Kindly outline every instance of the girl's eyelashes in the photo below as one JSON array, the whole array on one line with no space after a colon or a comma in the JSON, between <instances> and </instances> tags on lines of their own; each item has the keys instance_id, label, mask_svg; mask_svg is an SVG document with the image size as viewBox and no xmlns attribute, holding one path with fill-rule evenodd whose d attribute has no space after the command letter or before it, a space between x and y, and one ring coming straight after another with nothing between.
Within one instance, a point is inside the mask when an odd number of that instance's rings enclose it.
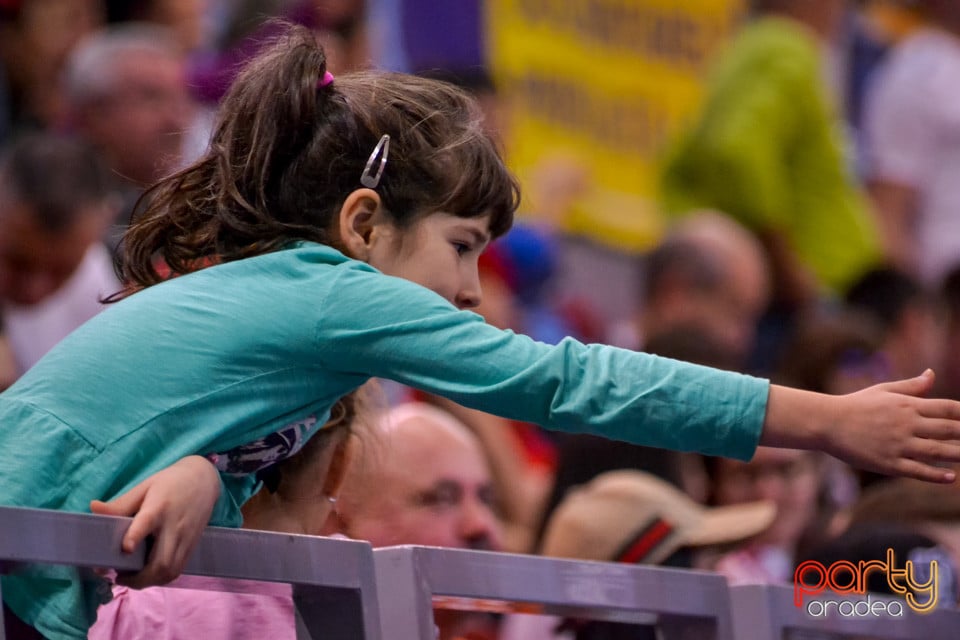
<instances>
[{"instance_id":1,"label":"girl's eyelashes","mask_svg":"<svg viewBox=\"0 0 960 640\"><path fill-rule=\"evenodd\" d=\"M454 242L452 243L456 250L458 255L462 255L461 256L470 251L471 247L468 244L460 242Z\"/></svg>"}]
</instances>

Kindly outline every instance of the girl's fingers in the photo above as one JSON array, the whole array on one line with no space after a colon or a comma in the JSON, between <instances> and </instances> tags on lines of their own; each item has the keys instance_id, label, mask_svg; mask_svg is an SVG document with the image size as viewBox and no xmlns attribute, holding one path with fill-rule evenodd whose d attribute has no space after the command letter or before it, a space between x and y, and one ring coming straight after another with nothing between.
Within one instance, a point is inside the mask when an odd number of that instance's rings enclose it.
<instances>
[{"instance_id":1,"label":"girl's fingers","mask_svg":"<svg viewBox=\"0 0 960 640\"><path fill-rule=\"evenodd\" d=\"M108 502L97 500L91 501L90 506L92 512L101 515L126 516L131 516L137 513L141 506L146 495L148 487L145 483L141 483L126 493Z\"/></svg>"},{"instance_id":2,"label":"girl's fingers","mask_svg":"<svg viewBox=\"0 0 960 640\"><path fill-rule=\"evenodd\" d=\"M925 481L945 484L953 482L957 476L954 471L915 460L902 458L892 467L898 475Z\"/></svg>"},{"instance_id":3,"label":"girl's fingers","mask_svg":"<svg viewBox=\"0 0 960 640\"><path fill-rule=\"evenodd\" d=\"M875 388L884 390L889 392L914 396L923 396L931 390L935 379L934 371L928 369L918 376L912 378L877 384Z\"/></svg>"},{"instance_id":4,"label":"girl's fingers","mask_svg":"<svg viewBox=\"0 0 960 640\"><path fill-rule=\"evenodd\" d=\"M960 463L960 443L943 441L932 439L916 438L908 447L904 457L923 462L928 462L932 464L955 463Z\"/></svg>"},{"instance_id":5,"label":"girl's fingers","mask_svg":"<svg viewBox=\"0 0 960 640\"><path fill-rule=\"evenodd\" d=\"M960 423L950 419L941 418L925 417L918 420L916 425L912 431L914 436L922 438L928 438L940 441L960 440Z\"/></svg>"},{"instance_id":6,"label":"girl's fingers","mask_svg":"<svg viewBox=\"0 0 960 640\"><path fill-rule=\"evenodd\" d=\"M941 442L957 444L960 443L960 424L952 420L929 418L924 420L912 431L915 437Z\"/></svg>"},{"instance_id":7,"label":"girl's fingers","mask_svg":"<svg viewBox=\"0 0 960 640\"><path fill-rule=\"evenodd\" d=\"M162 567L163 561L160 557L159 547L161 536L157 536L146 563L141 571L134 573L129 573L118 576L117 583L130 588L139 589L164 584L172 579L163 580L165 573Z\"/></svg>"},{"instance_id":8,"label":"girl's fingers","mask_svg":"<svg viewBox=\"0 0 960 640\"><path fill-rule=\"evenodd\" d=\"M128 587L138 589L166 584L177 578L181 573L186 563L185 547L182 537L165 528L157 532L147 563L142 570L134 574L128 574L118 578L118 583Z\"/></svg>"},{"instance_id":9,"label":"girl's fingers","mask_svg":"<svg viewBox=\"0 0 960 640\"><path fill-rule=\"evenodd\" d=\"M148 483L141 483L126 493L108 502L96 500L91 501L90 506L91 512L100 515L127 516L135 516L124 536L121 545L122 550L127 553L131 553L142 540L158 526L158 516L148 510L144 512L143 507L148 488Z\"/></svg>"},{"instance_id":10,"label":"girl's fingers","mask_svg":"<svg viewBox=\"0 0 960 640\"><path fill-rule=\"evenodd\" d=\"M153 542L142 571L118 576L118 583L134 588L164 584L176 578L184 567L188 556L209 520L220 489L219 474L207 459L196 456L189 456L155 474L123 495L108 503L97 501L91 502L91 510L96 513L134 516L121 542L123 551L130 553L150 535Z\"/></svg>"},{"instance_id":11,"label":"girl's fingers","mask_svg":"<svg viewBox=\"0 0 960 640\"><path fill-rule=\"evenodd\" d=\"M139 589L155 586L159 586L167 584L180 575L180 571L161 560L155 561L151 560L141 571L134 574L127 574L118 576L117 583L130 588Z\"/></svg>"},{"instance_id":12,"label":"girl's fingers","mask_svg":"<svg viewBox=\"0 0 960 640\"><path fill-rule=\"evenodd\" d=\"M136 512L130 526L124 536L122 543L122 547L123 551L130 553L149 535L158 531L163 522L162 512L143 507L140 511Z\"/></svg>"},{"instance_id":13,"label":"girl's fingers","mask_svg":"<svg viewBox=\"0 0 960 640\"><path fill-rule=\"evenodd\" d=\"M944 419L950 421L960 421L960 402L944 399L923 399L918 402L917 411L921 416L933 419ZM953 429L955 434L960 434L960 423L953 422Z\"/></svg>"}]
</instances>

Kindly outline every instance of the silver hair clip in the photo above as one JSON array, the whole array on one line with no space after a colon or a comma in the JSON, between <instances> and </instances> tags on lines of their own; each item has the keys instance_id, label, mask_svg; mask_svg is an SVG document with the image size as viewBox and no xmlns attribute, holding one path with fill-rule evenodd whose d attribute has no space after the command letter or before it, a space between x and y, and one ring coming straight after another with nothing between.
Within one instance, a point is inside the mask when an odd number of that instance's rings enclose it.
<instances>
[{"instance_id":1,"label":"silver hair clip","mask_svg":"<svg viewBox=\"0 0 960 640\"><path fill-rule=\"evenodd\" d=\"M361 184L366 187L373 189L377 187L382 177L388 157L390 137L389 134L384 134L376 145L367 161L360 179ZM378 155L380 159L376 174L372 175L371 173Z\"/></svg>"}]
</instances>

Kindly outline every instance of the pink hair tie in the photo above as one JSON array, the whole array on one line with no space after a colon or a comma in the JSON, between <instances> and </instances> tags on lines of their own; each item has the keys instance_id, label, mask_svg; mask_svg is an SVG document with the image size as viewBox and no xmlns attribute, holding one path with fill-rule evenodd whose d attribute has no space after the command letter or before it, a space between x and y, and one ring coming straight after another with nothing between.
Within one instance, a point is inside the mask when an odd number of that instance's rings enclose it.
<instances>
[{"instance_id":1,"label":"pink hair tie","mask_svg":"<svg viewBox=\"0 0 960 640\"><path fill-rule=\"evenodd\" d=\"M334 77L329 71L325 71L323 76L318 83L318 87L325 87L329 85L334 81Z\"/></svg>"}]
</instances>

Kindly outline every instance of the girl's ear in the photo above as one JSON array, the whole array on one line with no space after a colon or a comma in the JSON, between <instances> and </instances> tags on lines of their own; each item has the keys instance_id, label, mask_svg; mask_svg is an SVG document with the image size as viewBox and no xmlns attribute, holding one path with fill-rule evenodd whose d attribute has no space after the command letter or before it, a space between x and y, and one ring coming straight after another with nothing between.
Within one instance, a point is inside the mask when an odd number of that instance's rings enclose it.
<instances>
[{"instance_id":1,"label":"girl's ear","mask_svg":"<svg viewBox=\"0 0 960 640\"><path fill-rule=\"evenodd\" d=\"M361 188L350 193L345 200L339 213L338 222L338 229L341 245L350 257L366 262L369 258L374 227L383 222L384 216L380 197L373 189Z\"/></svg>"}]
</instances>

